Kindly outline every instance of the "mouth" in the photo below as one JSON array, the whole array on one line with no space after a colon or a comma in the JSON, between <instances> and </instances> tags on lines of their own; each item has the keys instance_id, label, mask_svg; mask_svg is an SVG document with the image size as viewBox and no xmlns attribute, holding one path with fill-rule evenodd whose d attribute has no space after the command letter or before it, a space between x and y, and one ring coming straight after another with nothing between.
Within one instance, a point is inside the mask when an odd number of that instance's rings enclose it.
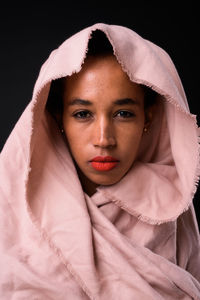
<instances>
[{"instance_id":1,"label":"mouth","mask_svg":"<svg viewBox=\"0 0 200 300\"><path fill-rule=\"evenodd\" d=\"M98 171L108 171L116 167L119 162L119 160L113 157L109 156L99 156L94 158L90 161L90 162L93 168Z\"/></svg>"}]
</instances>

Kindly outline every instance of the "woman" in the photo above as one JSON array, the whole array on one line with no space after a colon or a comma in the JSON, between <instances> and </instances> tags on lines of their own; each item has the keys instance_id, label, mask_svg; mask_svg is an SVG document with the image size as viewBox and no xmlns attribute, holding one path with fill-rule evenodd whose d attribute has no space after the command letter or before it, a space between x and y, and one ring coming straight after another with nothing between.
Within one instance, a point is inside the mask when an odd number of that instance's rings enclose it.
<instances>
[{"instance_id":1,"label":"woman","mask_svg":"<svg viewBox=\"0 0 200 300\"><path fill-rule=\"evenodd\" d=\"M33 94L33 98L21 117L7 141L1 154L1 250L0 294L2 299L166 299L200 299L200 272L199 233L192 202L199 176L199 150L196 117L190 114L184 91L174 65L164 50L144 39L131 30L121 26L102 24L96 24L81 31L67 40L56 50L52 53L41 69ZM15 157L15 163L10 157Z\"/></svg>"}]
</instances>

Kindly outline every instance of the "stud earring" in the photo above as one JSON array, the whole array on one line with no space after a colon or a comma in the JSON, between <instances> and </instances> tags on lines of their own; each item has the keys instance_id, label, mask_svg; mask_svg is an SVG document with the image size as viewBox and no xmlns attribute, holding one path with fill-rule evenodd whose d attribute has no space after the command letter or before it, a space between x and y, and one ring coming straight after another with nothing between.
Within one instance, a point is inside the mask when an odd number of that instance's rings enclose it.
<instances>
[{"instance_id":1,"label":"stud earring","mask_svg":"<svg viewBox=\"0 0 200 300\"><path fill-rule=\"evenodd\" d=\"M64 129L62 127L61 130L60 130L63 135L64 133Z\"/></svg>"},{"instance_id":2,"label":"stud earring","mask_svg":"<svg viewBox=\"0 0 200 300\"><path fill-rule=\"evenodd\" d=\"M145 126L143 130L145 132L145 134L148 130Z\"/></svg>"}]
</instances>

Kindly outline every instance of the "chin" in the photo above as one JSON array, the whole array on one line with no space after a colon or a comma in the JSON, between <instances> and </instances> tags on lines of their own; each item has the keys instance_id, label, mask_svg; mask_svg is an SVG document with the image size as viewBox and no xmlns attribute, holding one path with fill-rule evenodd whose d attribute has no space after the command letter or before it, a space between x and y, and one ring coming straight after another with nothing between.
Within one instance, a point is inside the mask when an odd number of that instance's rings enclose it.
<instances>
[{"instance_id":1,"label":"chin","mask_svg":"<svg viewBox=\"0 0 200 300\"><path fill-rule=\"evenodd\" d=\"M121 176L120 178L114 179L107 178L103 179L104 178L96 180L92 179L90 180L92 181L96 184L100 185L109 186L115 184L121 180Z\"/></svg>"}]
</instances>

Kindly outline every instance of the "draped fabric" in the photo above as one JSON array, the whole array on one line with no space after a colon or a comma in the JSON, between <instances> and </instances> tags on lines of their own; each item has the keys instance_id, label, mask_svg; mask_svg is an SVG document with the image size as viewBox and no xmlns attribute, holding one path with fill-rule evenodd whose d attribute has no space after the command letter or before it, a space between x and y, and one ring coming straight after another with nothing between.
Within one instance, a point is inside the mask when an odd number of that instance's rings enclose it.
<instances>
[{"instance_id":1,"label":"draped fabric","mask_svg":"<svg viewBox=\"0 0 200 300\"><path fill-rule=\"evenodd\" d=\"M169 299L200 299L200 254L199 233L192 201L199 178L199 134L195 115L191 115L180 78L170 57L163 49L140 36L131 29L121 26L98 23L82 30L65 41L51 53L41 69L33 91L33 97L21 116L7 140L1 153L0 162L0 299L20 300L25 299L38 300L91 299L95 300L120 299L152 300ZM88 42L96 28L103 31L114 49L114 54L131 81L151 87L157 94L158 107L150 130L142 138L138 158L125 176L116 184L109 186L99 186L95 194L90 197L83 191L73 160L57 124L46 108L51 81L80 71L86 57Z\"/></svg>"}]
</instances>

